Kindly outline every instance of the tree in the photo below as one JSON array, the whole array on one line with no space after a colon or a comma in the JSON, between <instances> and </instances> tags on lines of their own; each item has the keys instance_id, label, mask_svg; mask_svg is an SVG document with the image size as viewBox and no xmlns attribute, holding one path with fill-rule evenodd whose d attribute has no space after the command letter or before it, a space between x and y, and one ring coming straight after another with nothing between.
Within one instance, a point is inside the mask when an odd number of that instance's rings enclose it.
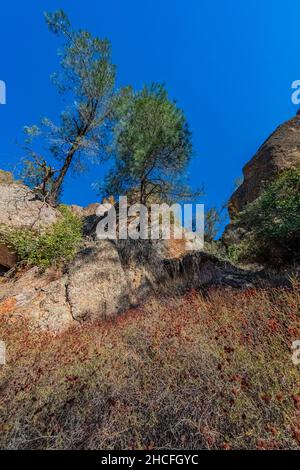
<instances>
[{"instance_id":1,"label":"tree","mask_svg":"<svg viewBox=\"0 0 300 470\"><path fill-rule=\"evenodd\" d=\"M207 242L212 242L216 237L219 231L221 221L221 217L219 212L215 207L211 207L206 213L205 220L204 234L206 243Z\"/></svg>"},{"instance_id":2,"label":"tree","mask_svg":"<svg viewBox=\"0 0 300 470\"><path fill-rule=\"evenodd\" d=\"M61 59L61 74L54 74L53 79L59 90L71 104L61 114L60 124L56 125L46 117L39 126L26 127L25 131L28 138L26 152L29 157L25 161L24 175L49 204L56 205L66 176L70 168L76 171L83 171L87 157L97 163L105 157L110 136L115 80L115 68L110 59L111 53L110 43L105 39L100 39L83 30L74 31L65 13L61 10L45 14L46 21L50 30L55 34L63 37L64 41L63 49L60 53ZM46 143L46 157L40 155L32 149L33 140L38 138ZM59 167L55 168L46 161L57 161Z\"/></svg>"},{"instance_id":3,"label":"tree","mask_svg":"<svg viewBox=\"0 0 300 470\"><path fill-rule=\"evenodd\" d=\"M184 182L184 172L190 160L192 153L191 135L183 112L169 99L166 91L162 85L154 84L149 87L145 86L141 91L135 93L130 90L118 101L117 116L117 123L114 129L115 141L115 161L112 170L108 173L104 187L104 194L125 195L130 196L132 202L138 202L146 205L150 202L167 202L182 198L190 198L192 193Z\"/></svg>"}]
</instances>

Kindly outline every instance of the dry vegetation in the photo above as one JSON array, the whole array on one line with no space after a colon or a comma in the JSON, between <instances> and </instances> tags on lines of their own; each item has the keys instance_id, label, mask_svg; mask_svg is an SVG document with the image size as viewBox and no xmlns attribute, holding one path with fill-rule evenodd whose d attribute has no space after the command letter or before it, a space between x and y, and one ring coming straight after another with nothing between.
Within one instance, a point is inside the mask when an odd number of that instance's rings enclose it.
<instances>
[{"instance_id":1,"label":"dry vegetation","mask_svg":"<svg viewBox=\"0 0 300 470\"><path fill-rule=\"evenodd\" d=\"M300 448L300 369L291 362L291 342L300 338L300 286L295 281L293 289L248 290L244 292L214 290L204 295L191 291L182 298L150 301L143 309L131 311L114 321L77 327L57 337L29 332L24 324L3 314L0 323L0 338L6 341L8 353L7 366L0 368L1 390L0 418L3 427L0 437L2 448L132 449L172 448L191 449L291 449Z\"/></svg>"}]
</instances>

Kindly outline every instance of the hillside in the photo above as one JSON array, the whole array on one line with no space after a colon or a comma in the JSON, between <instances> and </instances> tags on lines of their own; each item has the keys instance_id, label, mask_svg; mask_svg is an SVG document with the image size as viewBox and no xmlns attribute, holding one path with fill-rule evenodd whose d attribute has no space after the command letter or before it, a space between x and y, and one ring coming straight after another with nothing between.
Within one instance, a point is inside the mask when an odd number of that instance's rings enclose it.
<instances>
[{"instance_id":1,"label":"hillside","mask_svg":"<svg viewBox=\"0 0 300 470\"><path fill-rule=\"evenodd\" d=\"M299 264L290 245L283 245L293 255L287 261L279 250L281 239L276 238L276 259L281 261L275 268L271 259L260 263L237 263L230 256L230 247L235 247L247 234L247 226L236 226L236 216L264 196L266 173L272 183L288 169L288 181L291 200L299 202L299 195L290 184L298 180L299 149L297 137L291 144L291 135L299 134L298 116L270 136L279 147L267 142L246 168L244 182L232 198L231 221L222 240L206 244L203 251L185 252L182 240L98 240L96 234L100 203L86 207L51 207L27 186L2 171L0 183L1 232L0 255L0 339L6 343L6 364L0 367L0 417L2 425L0 446L7 449L300 449L300 392L299 367L292 359L292 344L300 338L300 301ZM297 221L288 232L288 241L299 234L298 213L290 212L288 219ZM285 225L286 210L277 224Z\"/></svg>"},{"instance_id":2,"label":"hillside","mask_svg":"<svg viewBox=\"0 0 300 470\"><path fill-rule=\"evenodd\" d=\"M214 289L202 294L196 291L171 299L158 298L113 320L73 327L62 335L40 334L28 330L26 321L8 319L0 321L0 335L8 344L7 366L1 369L1 421L3 425L0 441L1 448L16 449L285 449L300 449L300 402L299 369L292 364L290 347L293 340L299 336L300 285L295 282L292 289L248 289L239 293L227 288Z\"/></svg>"}]
</instances>

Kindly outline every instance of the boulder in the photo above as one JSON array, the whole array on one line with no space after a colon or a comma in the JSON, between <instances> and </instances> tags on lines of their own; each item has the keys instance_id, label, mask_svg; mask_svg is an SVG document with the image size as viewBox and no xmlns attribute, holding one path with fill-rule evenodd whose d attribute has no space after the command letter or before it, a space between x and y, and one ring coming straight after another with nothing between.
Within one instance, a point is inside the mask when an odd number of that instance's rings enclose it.
<instances>
[{"instance_id":1,"label":"boulder","mask_svg":"<svg viewBox=\"0 0 300 470\"><path fill-rule=\"evenodd\" d=\"M282 170L300 165L300 115L298 111L297 115L277 128L260 148L251 160L247 163L243 169L244 181L235 192L230 199L228 208L231 219L238 213L248 204L252 202L259 196L264 183L273 178Z\"/></svg>"},{"instance_id":2,"label":"boulder","mask_svg":"<svg viewBox=\"0 0 300 470\"><path fill-rule=\"evenodd\" d=\"M85 236L90 236L94 237L95 235L96 226L99 220L99 216L97 214L98 208L102 205L99 203L93 203L85 207L82 207L77 205L73 205L69 206L73 213L78 216L82 218L83 222L83 232Z\"/></svg>"},{"instance_id":3,"label":"boulder","mask_svg":"<svg viewBox=\"0 0 300 470\"><path fill-rule=\"evenodd\" d=\"M60 273L56 273L49 270L45 273L41 274L37 268L32 268L14 279L7 279L0 283L0 315L4 315L8 316L13 320L25 320L29 323L31 328L45 331L60 332L65 330L75 323L72 316L66 293L66 287L68 280L67 275Z\"/></svg>"},{"instance_id":4,"label":"boulder","mask_svg":"<svg viewBox=\"0 0 300 470\"><path fill-rule=\"evenodd\" d=\"M13 267L16 263L17 261L17 257L16 253L6 246L2 244L0 244L0 265L4 267L9 269Z\"/></svg>"},{"instance_id":5,"label":"boulder","mask_svg":"<svg viewBox=\"0 0 300 470\"><path fill-rule=\"evenodd\" d=\"M53 224L59 216L59 212L41 200L26 186L19 184L0 184L0 226L4 225L17 228L28 227L35 229L39 229Z\"/></svg>"},{"instance_id":6,"label":"boulder","mask_svg":"<svg viewBox=\"0 0 300 470\"><path fill-rule=\"evenodd\" d=\"M59 212L45 203L38 199L36 195L26 186L12 182L3 182L0 178L0 226L9 227L19 229L23 227L37 229L41 229L54 223L60 216ZM0 266L7 268L13 267L17 261L16 254L7 246L0 244Z\"/></svg>"},{"instance_id":7,"label":"boulder","mask_svg":"<svg viewBox=\"0 0 300 470\"><path fill-rule=\"evenodd\" d=\"M281 171L289 168L298 167L300 164L300 111L296 116L278 127L258 150L252 159L247 163L243 169L244 181L233 194L229 200L228 207L230 222L226 227L222 236L222 242L227 247L237 245L247 234L248 229L240 225L237 217L240 212L245 209L246 205L251 203L257 199L260 195L265 183L275 178Z\"/></svg>"},{"instance_id":8,"label":"boulder","mask_svg":"<svg viewBox=\"0 0 300 470\"><path fill-rule=\"evenodd\" d=\"M110 318L129 307L130 303L130 292L126 274L122 266L119 255L114 242L107 240L96 242L87 243L85 247L79 253L74 262L70 264L68 271L67 296L73 319L80 321L98 319Z\"/></svg>"}]
</instances>

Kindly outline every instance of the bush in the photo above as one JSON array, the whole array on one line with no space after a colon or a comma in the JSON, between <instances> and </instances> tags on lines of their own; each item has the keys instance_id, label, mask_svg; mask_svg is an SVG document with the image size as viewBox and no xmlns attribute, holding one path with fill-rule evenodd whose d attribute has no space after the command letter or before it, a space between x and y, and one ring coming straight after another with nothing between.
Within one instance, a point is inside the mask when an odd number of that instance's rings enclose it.
<instances>
[{"instance_id":1,"label":"bush","mask_svg":"<svg viewBox=\"0 0 300 470\"><path fill-rule=\"evenodd\" d=\"M230 254L235 259L254 259L263 260L271 258L273 262L295 260L300 254L299 245L300 247L300 168L293 168L282 172L277 178L266 186L260 197L246 207L246 208L238 217L236 224L244 229L246 233L240 244L230 248Z\"/></svg>"},{"instance_id":2,"label":"bush","mask_svg":"<svg viewBox=\"0 0 300 470\"><path fill-rule=\"evenodd\" d=\"M44 232L38 232L28 228L17 229L3 228L0 235L0 242L4 244L13 250L24 264L46 268L54 264L61 264L71 260L75 255L82 238L82 222L80 218L71 212L71 210L65 206L60 206L59 209L63 217L60 219Z\"/></svg>"},{"instance_id":3,"label":"bush","mask_svg":"<svg viewBox=\"0 0 300 470\"><path fill-rule=\"evenodd\" d=\"M0 184L13 184L15 182L13 177L12 173L5 171L0 169Z\"/></svg>"}]
</instances>

